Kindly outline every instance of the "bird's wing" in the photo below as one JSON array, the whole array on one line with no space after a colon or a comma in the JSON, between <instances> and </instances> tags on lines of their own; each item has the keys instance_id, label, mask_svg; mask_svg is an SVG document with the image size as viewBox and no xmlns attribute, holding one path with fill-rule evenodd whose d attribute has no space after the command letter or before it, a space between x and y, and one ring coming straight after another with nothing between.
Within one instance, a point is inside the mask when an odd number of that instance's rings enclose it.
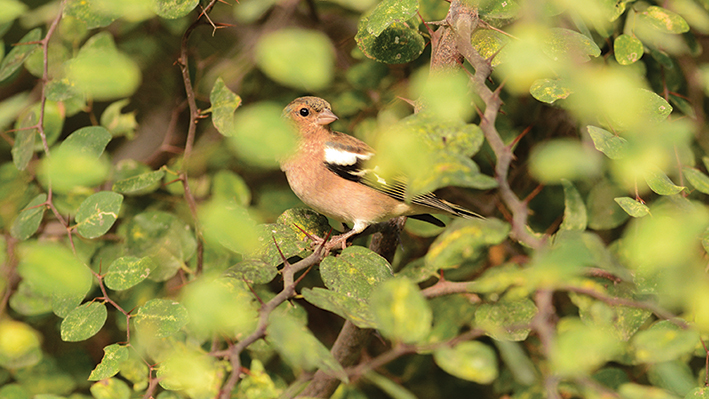
<instances>
[{"instance_id":1,"label":"bird's wing","mask_svg":"<svg viewBox=\"0 0 709 399\"><path fill-rule=\"evenodd\" d=\"M362 142L350 136L346 139L342 137L347 135L341 134L343 136L337 136L338 140L326 142L325 151L325 166L332 172L345 179L365 185L387 195L392 198L404 202L406 198L406 183L404 179L391 179L387 180L378 175L375 170L364 168L364 163L374 155L373 150ZM432 193L425 193L412 197L410 203L431 208L465 218L482 218L482 216L457 205L441 199ZM425 220L437 224L427 219Z\"/></svg>"}]
</instances>

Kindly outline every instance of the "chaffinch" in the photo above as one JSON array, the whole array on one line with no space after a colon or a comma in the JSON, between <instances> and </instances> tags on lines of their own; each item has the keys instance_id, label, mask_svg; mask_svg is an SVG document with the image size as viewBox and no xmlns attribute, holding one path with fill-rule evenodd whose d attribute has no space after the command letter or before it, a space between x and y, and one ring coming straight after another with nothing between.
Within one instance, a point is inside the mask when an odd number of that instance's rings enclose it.
<instances>
[{"instance_id":1,"label":"chaffinch","mask_svg":"<svg viewBox=\"0 0 709 399\"><path fill-rule=\"evenodd\" d=\"M443 223L429 213L447 214L467 218L483 218L477 214L462 207L439 198L431 192L413 197L409 203L404 201L405 189L403 182L387 182L370 169L364 169L364 163L374 155L373 149L362 141L349 135L331 130L329 124L338 119L328 102L318 97L300 97L291 102L283 111L283 116L294 123L300 136L298 148L293 155L281 162L281 168L285 173L291 189L304 203L318 212L338 221L353 225L351 230L332 239L344 246L347 239L365 230L369 225L401 216L407 216L418 219L443 227Z\"/></svg>"}]
</instances>

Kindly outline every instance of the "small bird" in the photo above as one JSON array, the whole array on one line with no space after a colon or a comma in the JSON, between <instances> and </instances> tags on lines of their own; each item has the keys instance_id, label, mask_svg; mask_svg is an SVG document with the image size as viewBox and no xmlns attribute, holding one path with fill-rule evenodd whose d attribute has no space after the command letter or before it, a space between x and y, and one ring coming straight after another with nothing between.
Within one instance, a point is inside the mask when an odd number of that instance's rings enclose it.
<instances>
[{"instance_id":1,"label":"small bird","mask_svg":"<svg viewBox=\"0 0 709 399\"><path fill-rule=\"evenodd\" d=\"M283 110L283 116L294 123L299 135L299 145L293 155L281 162L281 168L285 173L291 189L304 203L318 212L343 223L352 225L352 230L331 239L345 247L348 238L362 232L370 225L401 216L407 216L418 219L443 227L444 223L429 214L431 213L447 214L467 218L484 218L474 212L439 198L432 193L414 196L409 203L405 202L405 185L402 181L388 182L376 174L373 169L365 169L365 162L374 155L374 150L364 142L352 136L332 130L329 125L339 118L331 111L330 103L320 98L308 96L295 99Z\"/></svg>"}]
</instances>

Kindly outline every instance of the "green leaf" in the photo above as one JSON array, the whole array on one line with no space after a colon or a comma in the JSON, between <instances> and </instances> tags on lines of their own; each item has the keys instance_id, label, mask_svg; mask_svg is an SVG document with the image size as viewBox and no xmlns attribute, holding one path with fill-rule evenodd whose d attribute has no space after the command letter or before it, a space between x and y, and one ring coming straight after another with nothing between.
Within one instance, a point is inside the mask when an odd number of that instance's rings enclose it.
<instances>
[{"instance_id":1,"label":"green leaf","mask_svg":"<svg viewBox=\"0 0 709 399\"><path fill-rule=\"evenodd\" d=\"M132 391L124 381L114 378L108 378L108 379L94 383L90 388L90 391L94 399L129 399Z\"/></svg>"},{"instance_id":2,"label":"green leaf","mask_svg":"<svg viewBox=\"0 0 709 399\"><path fill-rule=\"evenodd\" d=\"M88 378L89 381L97 381L112 377L119 372L121 364L129 358L129 352L127 346L116 344L106 346L103 350L104 354L102 360L94 369Z\"/></svg>"},{"instance_id":3,"label":"green leaf","mask_svg":"<svg viewBox=\"0 0 709 399\"><path fill-rule=\"evenodd\" d=\"M569 376L584 375L591 372L620 353L621 349L620 343L611 335L606 333L599 327L586 325L577 318L569 318L561 321L557 326L558 333L550 356L551 364L555 372L560 375Z\"/></svg>"},{"instance_id":4,"label":"green leaf","mask_svg":"<svg viewBox=\"0 0 709 399\"><path fill-rule=\"evenodd\" d=\"M21 111L31 104L30 97L28 92L21 92L0 102L0 129L4 129L8 125L17 118Z\"/></svg>"},{"instance_id":5,"label":"green leaf","mask_svg":"<svg viewBox=\"0 0 709 399\"><path fill-rule=\"evenodd\" d=\"M618 207L612 205L614 199L624 194L626 191L616 186L606 179L603 179L592 187L587 199L588 223L589 228L596 230L605 230L614 228L625 222L628 218L628 214Z\"/></svg>"},{"instance_id":6,"label":"green leaf","mask_svg":"<svg viewBox=\"0 0 709 399\"><path fill-rule=\"evenodd\" d=\"M286 28L262 35L256 46L255 55L257 64L266 75L275 81L286 86L311 92L325 89L330 83L334 74L334 49L329 39L325 34L318 31L293 28Z\"/></svg>"},{"instance_id":7,"label":"green leaf","mask_svg":"<svg viewBox=\"0 0 709 399\"><path fill-rule=\"evenodd\" d=\"M136 215L129 222L122 225L120 231L125 234L126 254L138 257L150 257L155 268L151 269L149 279L156 281L164 281L174 276L179 269L185 266L185 262L195 254L197 245L194 235L191 229L186 223L170 213L157 211L151 211Z\"/></svg>"},{"instance_id":8,"label":"green leaf","mask_svg":"<svg viewBox=\"0 0 709 399\"><path fill-rule=\"evenodd\" d=\"M128 289L138 284L148 277L151 271L154 267L152 260L148 257L139 258L132 256L126 256L115 259L111 264L105 276L104 281L107 287L113 290L119 291Z\"/></svg>"},{"instance_id":9,"label":"green leaf","mask_svg":"<svg viewBox=\"0 0 709 399\"><path fill-rule=\"evenodd\" d=\"M18 370L22 368L36 365L42 358L43 352L41 346L41 341L42 335L27 324L7 318L3 318L0 322L0 334L7 343L0 345L0 365L5 368Z\"/></svg>"},{"instance_id":10,"label":"green leaf","mask_svg":"<svg viewBox=\"0 0 709 399\"><path fill-rule=\"evenodd\" d=\"M7 54L0 63L0 82L4 81L14 73L36 49L40 47L38 43L30 44L22 44L24 43L35 42L41 39L42 32L41 28L35 28L23 36L18 43Z\"/></svg>"},{"instance_id":11,"label":"green leaf","mask_svg":"<svg viewBox=\"0 0 709 399\"><path fill-rule=\"evenodd\" d=\"M383 282L375 288L369 300L371 310L377 323L378 329L384 336L394 341L409 343L420 342L428 336L431 328L432 314L431 309L416 285L406 278L394 278Z\"/></svg>"},{"instance_id":12,"label":"green leaf","mask_svg":"<svg viewBox=\"0 0 709 399\"><path fill-rule=\"evenodd\" d=\"M210 93L210 101L211 105L212 121L216 129L222 134L227 136L232 134L234 127L234 111L241 105L242 101L240 97L228 88L221 77L218 77Z\"/></svg>"},{"instance_id":13,"label":"green leaf","mask_svg":"<svg viewBox=\"0 0 709 399\"><path fill-rule=\"evenodd\" d=\"M2 24L10 22L22 15L27 11L27 5L17 0L2 0L0 3L0 9L4 10L0 17L0 24Z\"/></svg>"},{"instance_id":14,"label":"green leaf","mask_svg":"<svg viewBox=\"0 0 709 399\"><path fill-rule=\"evenodd\" d=\"M141 71L137 63L127 55L110 46L95 46L86 50L82 49L77 56L66 63L66 70L67 76L75 85L77 89L97 101L105 101L128 97L136 91L141 82Z\"/></svg>"},{"instance_id":15,"label":"green leaf","mask_svg":"<svg viewBox=\"0 0 709 399\"><path fill-rule=\"evenodd\" d=\"M78 295L85 296L91 287L93 277L89 269L74 256L71 250L61 244L46 242L25 242L19 246L19 260L18 270L19 274L35 291L46 295L69 296Z\"/></svg>"},{"instance_id":16,"label":"green leaf","mask_svg":"<svg viewBox=\"0 0 709 399\"><path fill-rule=\"evenodd\" d=\"M375 36L370 33L367 28L369 24L367 17L365 15L360 21L355 39L360 50L368 57L382 63L391 64L401 64L410 62L416 59L422 53L425 46L425 40L417 30L413 29L402 23L393 23L389 26L380 34Z\"/></svg>"},{"instance_id":17,"label":"green leaf","mask_svg":"<svg viewBox=\"0 0 709 399\"><path fill-rule=\"evenodd\" d=\"M496 380L498 376L498 368L497 359L494 351L488 346L478 341L468 341L459 344L452 348L448 347L442 347L434 352L434 360L438 366L448 373L459 378L481 384L489 384Z\"/></svg>"},{"instance_id":18,"label":"green leaf","mask_svg":"<svg viewBox=\"0 0 709 399\"><path fill-rule=\"evenodd\" d=\"M269 322L266 332L268 342L275 347L277 351L291 366L308 371L313 371L317 369L344 382L348 381L347 375L328 349L303 325L293 317L272 313Z\"/></svg>"},{"instance_id":19,"label":"green leaf","mask_svg":"<svg viewBox=\"0 0 709 399\"><path fill-rule=\"evenodd\" d=\"M261 102L243 107L237 111L234 121L234 130L228 135L230 148L236 155L248 163L263 168L278 168L278 161L289 156L296 146L296 133L291 125L281 116L282 110L280 106L269 102Z\"/></svg>"},{"instance_id":20,"label":"green leaf","mask_svg":"<svg viewBox=\"0 0 709 399\"><path fill-rule=\"evenodd\" d=\"M539 101L546 103L551 104L560 99L565 99L572 94L572 90L566 85L564 79L550 79L546 78L544 79L539 79L533 82L530 90L530 94Z\"/></svg>"},{"instance_id":21,"label":"green leaf","mask_svg":"<svg viewBox=\"0 0 709 399\"><path fill-rule=\"evenodd\" d=\"M642 42L634 36L624 34L620 34L614 41L614 46L613 48L616 61L621 65L629 65L634 63L642 57L644 52L644 48Z\"/></svg>"},{"instance_id":22,"label":"green leaf","mask_svg":"<svg viewBox=\"0 0 709 399\"><path fill-rule=\"evenodd\" d=\"M686 187L675 185L665 173L658 168L652 168L645 173L644 177L646 182L652 191L661 195L672 195L680 192Z\"/></svg>"},{"instance_id":23,"label":"green leaf","mask_svg":"<svg viewBox=\"0 0 709 399\"><path fill-rule=\"evenodd\" d=\"M620 159L624 157L628 142L623 138L613 134L604 129L588 124L587 129L594 143L595 148L603 153L611 159Z\"/></svg>"},{"instance_id":24,"label":"green leaf","mask_svg":"<svg viewBox=\"0 0 709 399\"><path fill-rule=\"evenodd\" d=\"M101 156L106 148L112 137L110 132L101 126L88 126L80 129L69 135L62 143L60 148L67 149L71 148L84 155L91 156L97 158Z\"/></svg>"},{"instance_id":25,"label":"green leaf","mask_svg":"<svg viewBox=\"0 0 709 399\"><path fill-rule=\"evenodd\" d=\"M213 196L234 203L234 204L246 207L251 203L251 193L247 184L241 176L229 170L220 170L213 176L212 191Z\"/></svg>"},{"instance_id":26,"label":"green leaf","mask_svg":"<svg viewBox=\"0 0 709 399\"><path fill-rule=\"evenodd\" d=\"M122 195L109 191L101 191L90 196L84 200L77 211L76 218L78 233L87 238L96 238L105 234L114 224L118 217L123 199Z\"/></svg>"},{"instance_id":27,"label":"green leaf","mask_svg":"<svg viewBox=\"0 0 709 399\"><path fill-rule=\"evenodd\" d=\"M310 289L305 287L301 292L304 299L316 307L332 312L353 323L360 328L377 328L377 325L366 301L357 298L353 298L344 293L329 290L318 287Z\"/></svg>"},{"instance_id":28,"label":"green leaf","mask_svg":"<svg viewBox=\"0 0 709 399\"><path fill-rule=\"evenodd\" d=\"M530 155L530 174L541 182L549 184L558 184L562 178L572 180L589 178L595 176L600 172L602 161L598 153L581 144L579 141L567 139L554 139L542 143L534 147Z\"/></svg>"},{"instance_id":29,"label":"green leaf","mask_svg":"<svg viewBox=\"0 0 709 399\"><path fill-rule=\"evenodd\" d=\"M580 195L573 184L573 183L565 179L562 179L562 183L565 197L565 202L564 219L559 229L566 230L578 230L582 231L586 229L587 225L587 214L586 207Z\"/></svg>"},{"instance_id":30,"label":"green leaf","mask_svg":"<svg viewBox=\"0 0 709 399\"><path fill-rule=\"evenodd\" d=\"M107 318L107 311L106 307L103 303L95 302L90 302L76 308L68 314L61 324L61 337L63 341L72 342L82 341L92 337L103 327Z\"/></svg>"},{"instance_id":31,"label":"green leaf","mask_svg":"<svg viewBox=\"0 0 709 399\"><path fill-rule=\"evenodd\" d=\"M709 399L709 388L693 388L685 397L685 399Z\"/></svg>"},{"instance_id":32,"label":"green leaf","mask_svg":"<svg viewBox=\"0 0 709 399\"><path fill-rule=\"evenodd\" d=\"M528 298L523 298L519 300L503 300L497 303L491 304L483 304L478 307L475 312L475 326L484 330L487 335L499 341L522 341L526 339L530 331L529 324L537 313L537 308L534 303Z\"/></svg>"},{"instance_id":33,"label":"green leaf","mask_svg":"<svg viewBox=\"0 0 709 399\"><path fill-rule=\"evenodd\" d=\"M558 28L552 28L545 36L544 46L541 51L555 61L566 60L574 62L587 62L591 57L598 57L601 52L599 47L588 37L580 33L568 29Z\"/></svg>"},{"instance_id":34,"label":"green leaf","mask_svg":"<svg viewBox=\"0 0 709 399\"><path fill-rule=\"evenodd\" d=\"M652 123L659 123L667 119L672 112L673 108L665 99L654 92L644 89L638 89L636 92L638 99L642 105L642 117Z\"/></svg>"},{"instance_id":35,"label":"green leaf","mask_svg":"<svg viewBox=\"0 0 709 399\"><path fill-rule=\"evenodd\" d=\"M368 15L367 31L372 35L376 37L380 35L384 30L394 23L403 23L415 16L418 9L418 0L382 0Z\"/></svg>"},{"instance_id":36,"label":"green leaf","mask_svg":"<svg viewBox=\"0 0 709 399\"><path fill-rule=\"evenodd\" d=\"M46 101L44 111L44 131L48 146L50 146L56 142L62 132L65 115L65 109L55 102L51 101ZM40 140L36 140L39 136L39 131L36 127L38 123L41 110L41 103L38 102L28 108L26 108L19 113L14 127L18 132L26 130L28 135L31 131L36 135L34 141L35 142L34 151L39 151L43 150L43 145Z\"/></svg>"},{"instance_id":37,"label":"green leaf","mask_svg":"<svg viewBox=\"0 0 709 399\"><path fill-rule=\"evenodd\" d=\"M683 397L689 393L697 384L692 370L689 365L682 360L675 360L673 361L663 362L650 365L648 369L648 381L653 385L659 387Z\"/></svg>"},{"instance_id":38,"label":"green leaf","mask_svg":"<svg viewBox=\"0 0 709 399\"><path fill-rule=\"evenodd\" d=\"M112 190L116 192L128 195L143 195L157 190L161 185L161 181L165 175L165 170L158 170L144 173L114 182Z\"/></svg>"},{"instance_id":39,"label":"green leaf","mask_svg":"<svg viewBox=\"0 0 709 399\"><path fill-rule=\"evenodd\" d=\"M132 320L133 320L139 332L160 338L170 336L178 332L187 324L189 317L187 309L180 303L172 300L164 299L151 299L139 308Z\"/></svg>"},{"instance_id":40,"label":"green leaf","mask_svg":"<svg viewBox=\"0 0 709 399\"><path fill-rule=\"evenodd\" d=\"M43 193L37 196L24 208L13 222L11 233L13 237L21 240L25 240L32 236L38 229L46 210L46 205L39 206L47 201L47 195Z\"/></svg>"},{"instance_id":41,"label":"green leaf","mask_svg":"<svg viewBox=\"0 0 709 399\"><path fill-rule=\"evenodd\" d=\"M51 181L53 190L59 193L68 193L76 189L83 187L92 187L101 183L108 177L109 171L109 166L106 161L98 158L95 155L84 152L82 149L71 146L61 146L53 152L51 158L45 158L40 166L40 178Z\"/></svg>"},{"instance_id":42,"label":"green leaf","mask_svg":"<svg viewBox=\"0 0 709 399\"><path fill-rule=\"evenodd\" d=\"M617 197L619 198L614 198L615 202L629 215L633 217L641 217L645 216L650 213L649 208L644 204L629 197Z\"/></svg>"},{"instance_id":43,"label":"green leaf","mask_svg":"<svg viewBox=\"0 0 709 399\"><path fill-rule=\"evenodd\" d=\"M625 399L675 399L678 397L663 389L656 387L642 385L634 383L624 383L618 389L618 393Z\"/></svg>"},{"instance_id":44,"label":"green leaf","mask_svg":"<svg viewBox=\"0 0 709 399\"><path fill-rule=\"evenodd\" d=\"M686 167L682 169L682 171L684 176L691 185L697 190L705 194L709 194L709 177L700 171L694 168Z\"/></svg>"},{"instance_id":45,"label":"green leaf","mask_svg":"<svg viewBox=\"0 0 709 399\"><path fill-rule=\"evenodd\" d=\"M121 112L122 108L129 104L130 100L128 99L123 99L110 104L101 115L100 124L110 132L113 137L124 136L129 139L133 139L135 134L135 130L137 126L136 118L135 117L136 111L123 114Z\"/></svg>"},{"instance_id":46,"label":"green leaf","mask_svg":"<svg viewBox=\"0 0 709 399\"><path fill-rule=\"evenodd\" d=\"M683 329L676 325L668 321L659 321L652 325L649 329L636 333L631 342L631 348L636 360L643 363L655 363L669 361L677 359L692 352L699 341L699 332L691 328Z\"/></svg>"},{"instance_id":47,"label":"green leaf","mask_svg":"<svg viewBox=\"0 0 709 399\"><path fill-rule=\"evenodd\" d=\"M495 30L487 29L477 29L472 33L471 43L474 49L484 58L491 60L491 65L493 68L501 63L504 58L503 54L505 46L509 43L510 39L509 37Z\"/></svg>"},{"instance_id":48,"label":"green leaf","mask_svg":"<svg viewBox=\"0 0 709 399\"><path fill-rule=\"evenodd\" d=\"M677 34L689 31L689 26L685 20L679 15L662 7L650 6L639 14L639 18L643 19L651 24L655 28L663 32Z\"/></svg>"},{"instance_id":49,"label":"green leaf","mask_svg":"<svg viewBox=\"0 0 709 399\"><path fill-rule=\"evenodd\" d=\"M204 338L209 338L217 334L240 339L253 331L256 327L258 319L258 305L246 282L228 278L216 278L206 277L196 281L185 288L182 301L190 316L190 328Z\"/></svg>"},{"instance_id":50,"label":"green leaf","mask_svg":"<svg viewBox=\"0 0 709 399\"><path fill-rule=\"evenodd\" d=\"M85 23L87 28L90 29L98 28L107 26L115 20L117 16L102 12L103 10L97 6L98 1L92 0L69 0L65 6L63 15L73 17Z\"/></svg>"},{"instance_id":51,"label":"green leaf","mask_svg":"<svg viewBox=\"0 0 709 399\"><path fill-rule=\"evenodd\" d=\"M31 160L34 153L35 143L37 136L37 129L24 129L18 131L15 137L12 150L13 162L15 166L18 170L25 170Z\"/></svg>"},{"instance_id":52,"label":"green leaf","mask_svg":"<svg viewBox=\"0 0 709 399\"><path fill-rule=\"evenodd\" d=\"M221 199L216 198L206 204L201 206L199 213L200 220L203 225L204 234L206 239L219 244L236 253L247 255L252 254L257 247L258 234L255 221L251 218L246 209L231 202Z\"/></svg>"},{"instance_id":53,"label":"green leaf","mask_svg":"<svg viewBox=\"0 0 709 399\"><path fill-rule=\"evenodd\" d=\"M393 276L393 272L388 262L379 255L364 247L358 246L347 247L338 257L325 257L320 266L321 277L326 287L332 290L360 300L367 300L373 291L379 284Z\"/></svg>"},{"instance_id":54,"label":"green leaf","mask_svg":"<svg viewBox=\"0 0 709 399\"><path fill-rule=\"evenodd\" d=\"M152 3L154 12L160 17L168 19L175 19L183 17L187 15L199 5L199 0L154 0Z\"/></svg>"},{"instance_id":55,"label":"green leaf","mask_svg":"<svg viewBox=\"0 0 709 399\"><path fill-rule=\"evenodd\" d=\"M388 395L388 397L395 399L417 399L417 396L398 383L389 378L386 377L373 371L369 371L363 376L364 380L369 382L381 390Z\"/></svg>"},{"instance_id":56,"label":"green leaf","mask_svg":"<svg viewBox=\"0 0 709 399\"><path fill-rule=\"evenodd\" d=\"M161 364L156 374L161 386L167 390L184 392L187 397L194 398L213 398L219 395L219 382L226 371L222 365L212 356L199 349L179 344L167 353L166 358Z\"/></svg>"},{"instance_id":57,"label":"green leaf","mask_svg":"<svg viewBox=\"0 0 709 399\"><path fill-rule=\"evenodd\" d=\"M436 238L425 257L427 267L434 270L456 268L468 260L474 260L483 255L483 249L488 246L495 245L505 240L510 230L509 224L496 219L478 219L474 220L456 219L443 234Z\"/></svg>"}]
</instances>

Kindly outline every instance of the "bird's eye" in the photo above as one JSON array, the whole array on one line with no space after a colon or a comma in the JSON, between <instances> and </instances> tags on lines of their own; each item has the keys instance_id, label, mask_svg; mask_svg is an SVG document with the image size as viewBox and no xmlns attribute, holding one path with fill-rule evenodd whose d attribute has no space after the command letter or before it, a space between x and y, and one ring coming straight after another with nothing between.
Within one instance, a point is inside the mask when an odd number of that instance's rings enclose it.
<instances>
[{"instance_id":1,"label":"bird's eye","mask_svg":"<svg viewBox=\"0 0 709 399\"><path fill-rule=\"evenodd\" d=\"M299 114L304 117L307 117L310 113L310 111L306 108L302 108L299 110Z\"/></svg>"}]
</instances>

